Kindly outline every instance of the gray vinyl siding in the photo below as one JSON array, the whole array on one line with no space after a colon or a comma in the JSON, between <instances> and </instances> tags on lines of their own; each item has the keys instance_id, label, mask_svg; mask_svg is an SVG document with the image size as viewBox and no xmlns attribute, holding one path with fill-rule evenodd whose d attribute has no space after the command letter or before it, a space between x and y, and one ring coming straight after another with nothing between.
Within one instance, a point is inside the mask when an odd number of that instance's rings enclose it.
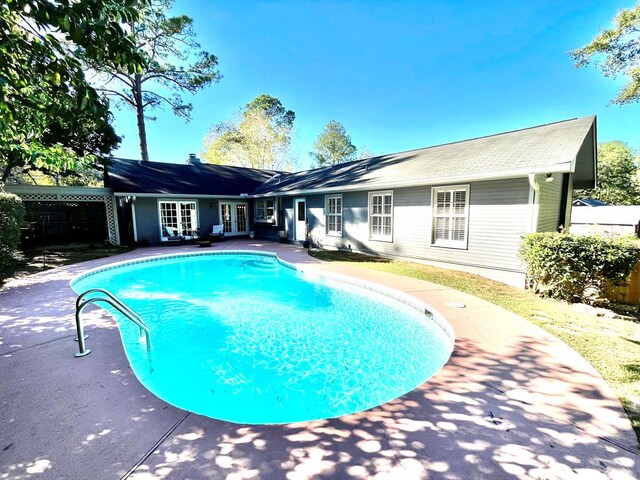
<instances>
[{"instance_id":1,"label":"gray vinyl siding","mask_svg":"<svg viewBox=\"0 0 640 480\"><path fill-rule=\"evenodd\" d=\"M151 243L160 242L158 205L158 198L142 197L138 197L135 201L135 210L137 237L138 241L146 240Z\"/></svg>"},{"instance_id":2,"label":"gray vinyl siding","mask_svg":"<svg viewBox=\"0 0 640 480\"><path fill-rule=\"evenodd\" d=\"M538 214L537 228L536 231L541 232L547 232L556 231L559 225L562 188L562 174L554 174L552 182L545 182L546 175L542 175L537 177L539 185Z\"/></svg>"},{"instance_id":3,"label":"gray vinyl siding","mask_svg":"<svg viewBox=\"0 0 640 480\"><path fill-rule=\"evenodd\" d=\"M288 240L293 240L294 231L293 220L294 222L293 201L294 203L293 197L282 198L282 206L284 214L284 228L286 231Z\"/></svg>"},{"instance_id":4,"label":"gray vinyl siding","mask_svg":"<svg viewBox=\"0 0 640 480\"><path fill-rule=\"evenodd\" d=\"M209 199L197 199L198 217L198 224L201 235L208 235L212 230L213 224L220 224L219 217L219 209L217 203Z\"/></svg>"},{"instance_id":5,"label":"gray vinyl siding","mask_svg":"<svg viewBox=\"0 0 640 480\"><path fill-rule=\"evenodd\" d=\"M368 191L343 193L343 233L341 238L325 235L324 195L306 196L311 234L315 242L326 246L380 254L518 271L522 270L517 254L522 234L530 230L531 220L531 209L529 203L529 184L526 178L471 183L469 191L468 243L466 249L448 248L432 246L432 230L431 187L413 187L393 190L393 241L370 241L368 211Z\"/></svg>"}]
</instances>

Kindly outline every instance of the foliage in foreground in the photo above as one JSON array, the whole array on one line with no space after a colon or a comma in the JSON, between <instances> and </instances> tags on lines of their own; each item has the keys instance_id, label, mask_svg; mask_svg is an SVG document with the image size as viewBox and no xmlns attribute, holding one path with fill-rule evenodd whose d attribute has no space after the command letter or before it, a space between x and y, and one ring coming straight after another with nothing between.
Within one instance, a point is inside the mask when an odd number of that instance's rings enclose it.
<instances>
[{"instance_id":1,"label":"foliage in foreground","mask_svg":"<svg viewBox=\"0 0 640 480\"><path fill-rule=\"evenodd\" d=\"M45 0L14 0L0 5L0 182L5 182L13 169L20 167L52 173L72 172L78 163L90 166L99 163L98 158L105 159L120 140L111 126L108 103L87 83L80 60L81 56L101 64L117 66L133 72L145 62L136 51L125 25L137 18L139 6L148 0L95 0L91 2L56 2Z\"/></svg>"},{"instance_id":2,"label":"foliage in foreground","mask_svg":"<svg viewBox=\"0 0 640 480\"><path fill-rule=\"evenodd\" d=\"M600 298L605 287L610 284L621 285L627 281L631 272L640 260L640 246L629 237L612 237L573 235L551 232L526 234L521 244L520 255L527 265L527 275L532 287L538 292L546 296L571 302L576 301L591 303Z\"/></svg>"},{"instance_id":3,"label":"foliage in foreground","mask_svg":"<svg viewBox=\"0 0 640 480\"><path fill-rule=\"evenodd\" d=\"M20 239L20 228L25 213L25 209L20 198L16 195L4 192L0 192L0 272L4 271L13 257Z\"/></svg>"}]
</instances>

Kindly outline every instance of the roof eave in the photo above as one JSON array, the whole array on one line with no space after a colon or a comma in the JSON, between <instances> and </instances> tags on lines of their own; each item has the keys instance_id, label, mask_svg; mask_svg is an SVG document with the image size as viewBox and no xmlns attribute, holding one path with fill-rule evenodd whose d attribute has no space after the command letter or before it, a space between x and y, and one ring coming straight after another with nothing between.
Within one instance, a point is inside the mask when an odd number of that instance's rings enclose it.
<instances>
[{"instance_id":1,"label":"roof eave","mask_svg":"<svg viewBox=\"0 0 640 480\"><path fill-rule=\"evenodd\" d=\"M432 179L415 179L390 182L355 184L293 190L274 190L258 194L251 194L248 198L259 198L275 196L287 196L311 194L318 194L338 192L382 190L387 189L412 187L475 182L481 181L500 180L516 178L527 178L530 174L565 173L570 173L572 167L571 162L532 169L532 168L481 174L441 177Z\"/></svg>"},{"instance_id":2,"label":"roof eave","mask_svg":"<svg viewBox=\"0 0 640 480\"><path fill-rule=\"evenodd\" d=\"M230 195L187 193L153 193L143 192L145 193L137 192L113 192L113 195L117 197L134 196L144 198L196 198L219 199L246 199L247 195Z\"/></svg>"}]
</instances>

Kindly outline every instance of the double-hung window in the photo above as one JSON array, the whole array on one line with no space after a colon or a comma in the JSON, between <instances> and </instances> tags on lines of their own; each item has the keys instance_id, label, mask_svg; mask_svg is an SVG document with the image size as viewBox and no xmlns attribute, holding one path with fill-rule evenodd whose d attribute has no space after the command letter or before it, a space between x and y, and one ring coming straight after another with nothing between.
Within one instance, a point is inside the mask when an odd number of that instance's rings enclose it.
<instances>
[{"instance_id":1,"label":"double-hung window","mask_svg":"<svg viewBox=\"0 0 640 480\"><path fill-rule=\"evenodd\" d=\"M265 223L275 223L275 198L264 198L262 199L255 199L255 221Z\"/></svg>"},{"instance_id":2,"label":"double-hung window","mask_svg":"<svg viewBox=\"0 0 640 480\"><path fill-rule=\"evenodd\" d=\"M369 192L369 218L370 240L392 241L393 237L393 191L383 191L379 192Z\"/></svg>"},{"instance_id":3,"label":"double-hung window","mask_svg":"<svg viewBox=\"0 0 640 480\"><path fill-rule=\"evenodd\" d=\"M198 227L197 209L197 205L195 201L159 201L160 226L161 230L161 239L166 240L169 236L168 230L172 231L174 235L192 236L196 236Z\"/></svg>"},{"instance_id":4,"label":"double-hung window","mask_svg":"<svg viewBox=\"0 0 640 480\"><path fill-rule=\"evenodd\" d=\"M342 236L342 195L327 195L325 199L326 233L332 236Z\"/></svg>"},{"instance_id":5,"label":"double-hung window","mask_svg":"<svg viewBox=\"0 0 640 480\"><path fill-rule=\"evenodd\" d=\"M433 217L432 226L432 244L436 246L441 246L457 248L467 248L468 234L469 187L469 186L436 187L432 189L432 213Z\"/></svg>"}]
</instances>

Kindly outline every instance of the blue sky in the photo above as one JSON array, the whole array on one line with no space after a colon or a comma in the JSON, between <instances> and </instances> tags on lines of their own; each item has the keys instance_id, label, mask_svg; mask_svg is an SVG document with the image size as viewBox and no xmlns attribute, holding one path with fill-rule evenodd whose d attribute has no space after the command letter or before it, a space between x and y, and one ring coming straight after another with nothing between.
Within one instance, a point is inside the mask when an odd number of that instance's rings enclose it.
<instances>
[{"instance_id":1,"label":"blue sky","mask_svg":"<svg viewBox=\"0 0 640 480\"><path fill-rule=\"evenodd\" d=\"M633 0L586 0L476 1L458 0L401 1L238 1L176 0L174 11L192 16L201 47L217 55L223 80L190 98L194 106L192 122L186 123L167 110L151 113L159 119L146 123L151 161L183 162L191 152L200 153L208 127L231 117L238 109L262 93L271 94L296 113L294 147L298 154L298 169L309 168L312 144L329 120L335 119L344 124L356 147L365 146L376 154L397 152L593 114L598 115L598 141L623 140L635 149L640 148L640 105L607 105L624 82L603 77L594 66L575 70L567 52L587 44L600 29L607 27L618 10L636 5ZM140 158L134 113L116 110L116 131L125 138L115 156Z\"/></svg>"}]
</instances>

